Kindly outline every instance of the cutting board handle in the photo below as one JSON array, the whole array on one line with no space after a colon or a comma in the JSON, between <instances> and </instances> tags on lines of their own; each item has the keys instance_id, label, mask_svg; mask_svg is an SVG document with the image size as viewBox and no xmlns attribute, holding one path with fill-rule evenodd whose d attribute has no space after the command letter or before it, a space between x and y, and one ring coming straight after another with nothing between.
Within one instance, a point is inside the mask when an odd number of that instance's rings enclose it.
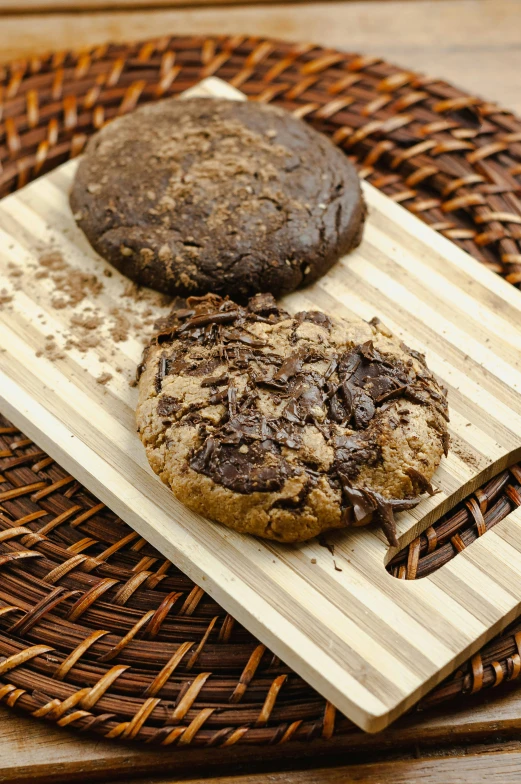
<instances>
[{"instance_id":1,"label":"cutting board handle","mask_svg":"<svg viewBox=\"0 0 521 784\"><path fill-rule=\"evenodd\" d=\"M397 515L398 547L388 547L384 560L385 566L402 550L442 517L450 512L460 503L472 495L475 491L513 465L521 461L521 445L492 462L486 467L465 482L451 494L443 497L437 494L426 499L414 510Z\"/></svg>"}]
</instances>

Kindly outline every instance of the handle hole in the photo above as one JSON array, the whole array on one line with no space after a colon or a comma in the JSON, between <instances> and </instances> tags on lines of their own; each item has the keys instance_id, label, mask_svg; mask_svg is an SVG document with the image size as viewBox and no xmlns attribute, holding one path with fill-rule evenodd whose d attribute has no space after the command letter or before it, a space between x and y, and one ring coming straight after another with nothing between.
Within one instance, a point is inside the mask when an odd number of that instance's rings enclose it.
<instances>
[{"instance_id":1,"label":"handle hole","mask_svg":"<svg viewBox=\"0 0 521 784\"><path fill-rule=\"evenodd\" d=\"M521 506L521 463L517 463L493 478L481 488L476 490L396 554L386 566L388 573L399 579L412 580L426 577L457 556L460 552L506 517L515 508Z\"/></svg>"}]
</instances>

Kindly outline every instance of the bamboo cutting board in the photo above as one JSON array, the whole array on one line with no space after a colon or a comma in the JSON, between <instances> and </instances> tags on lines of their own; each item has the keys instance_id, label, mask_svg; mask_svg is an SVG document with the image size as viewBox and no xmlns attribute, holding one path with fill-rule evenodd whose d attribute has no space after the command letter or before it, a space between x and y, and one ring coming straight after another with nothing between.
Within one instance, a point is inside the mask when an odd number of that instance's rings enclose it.
<instances>
[{"instance_id":1,"label":"bamboo cutting board","mask_svg":"<svg viewBox=\"0 0 521 784\"><path fill-rule=\"evenodd\" d=\"M381 532L361 528L328 536L335 555L315 541L291 547L247 537L205 520L184 508L151 472L135 428L134 415L137 393L129 384L154 319L168 310L157 294L133 291L127 280L94 253L76 226L68 205L68 193L76 166L74 160L0 202L0 406L3 412L143 536L151 542L359 726L373 732L386 726L518 614L521 603L521 512L515 512L430 577L410 582L396 580L384 570L392 554ZM370 213L362 245L312 287L285 298L284 306L293 311L317 307L338 315L350 312L366 319L377 316L412 348L426 353L429 365L448 388L453 446L433 480L440 493L423 501L415 510L397 515L400 548L483 482L521 458L521 294L369 185L364 186ZM211 78L197 92L243 97L224 83ZM88 339L94 321L104 340Z\"/></svg>"}]
</instances>

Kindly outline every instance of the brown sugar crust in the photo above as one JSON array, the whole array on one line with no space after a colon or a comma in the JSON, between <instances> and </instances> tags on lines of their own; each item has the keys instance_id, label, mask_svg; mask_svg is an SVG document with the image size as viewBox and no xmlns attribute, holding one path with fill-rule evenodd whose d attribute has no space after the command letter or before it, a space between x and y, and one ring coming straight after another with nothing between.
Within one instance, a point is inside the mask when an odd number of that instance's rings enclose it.
<instances>
[{"instance_id":1,"label":"brown sugar crust","mask_svg":"<svg viewBox=\"0 0 521 784\"><path fill-rule=\"evenodd\" d=\"M430 480L448 446L446 394L429 371L423 357L399 342L380 323L333 318L315 310L291 316L278 307L271 295L256 295L245 308L213 294L202 298L190 298L183 308L175 307L168 318L157 324L158 332L145 352L139 379L138 428L152 468L187 507L239 531L287 542L306 540L328 529L380 522L391 544L395 542L394 510L415 507L422 492L432 492Z\"/></svg>"},{"instance_id":2,"label":"brown sugar crust","mask_svg":"<svg viewBox=\"0 0 521 784\"><path fill-rule=\"evenodd\" d=\"M80 163L70 197L72 211L93 247L127 276L139 283L170 294L193 295L214 291L243 299L262 290L281 295L318 278L360 241L365 212L358 176L348 158L327 138L280 108L257 103L205 98L171 99L148 105L107 125L90 141Z\"/></svg>"}]
</instances>

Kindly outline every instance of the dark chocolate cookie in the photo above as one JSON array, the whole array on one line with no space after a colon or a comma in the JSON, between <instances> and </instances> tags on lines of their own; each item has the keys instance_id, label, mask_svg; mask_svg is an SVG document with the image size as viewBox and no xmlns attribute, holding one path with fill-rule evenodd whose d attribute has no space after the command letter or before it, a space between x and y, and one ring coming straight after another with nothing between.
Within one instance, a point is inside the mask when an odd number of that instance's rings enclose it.
<instances>
[{"instance_id":1,"label":"dark chocolate cookie","mask_svg":"<svg viewBox=\"0 0 521 784\"><path fill-rule=\"evenodd\" d=\"M345 155L326 137L280 108L258 103L206 98L170 99L146 106L109 124L92 138L80 163L70 197L74 217L95 249L134 281L170 294L194 295L209 292L225 293L243 300L255 292L270 291L278 297L314 280L360 242L365 210L357 173Z\"/></svg>"},{"instance_id":2,"label":"dark chocolate cookie","mask_svg":"<svg viewBox=\"0 0 521 784\"><path fill-rule=\"evenodd\" d=\"M240 531L288 542L308 539L327 529L363 525L374 519L382 525L391 543L395 543L393 510L415 507L422 491L432 492L430 480L448 446L446 395L426 366L423 357L396 340L382 324L333 318L315 310L291 316L279 308L269 294L255 296L245 308L215 295L189 299L186 308L173 310L171 316L158 325L158 331L145 353L139 385L138 428L152 468L186 506Z\"/></svg>"}]
</instances>

